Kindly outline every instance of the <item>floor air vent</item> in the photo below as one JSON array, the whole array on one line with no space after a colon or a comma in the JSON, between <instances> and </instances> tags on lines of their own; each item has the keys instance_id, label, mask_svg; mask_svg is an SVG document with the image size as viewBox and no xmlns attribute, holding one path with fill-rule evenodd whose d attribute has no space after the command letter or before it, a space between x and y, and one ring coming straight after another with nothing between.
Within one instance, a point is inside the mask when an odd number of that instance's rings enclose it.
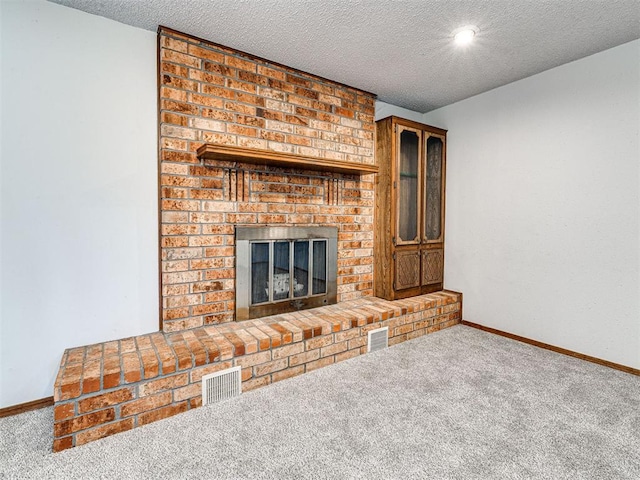
<instances>
[{"instance_id":1,"label":"floor air vent","mask_svg":"<svg viewBox=\"0 0 640 480\"><path fill-rule=\"evenodd\" d=\"M214 373L202 377L202 402L203 406L241 395L241 367L237 366Z\"/></svg>"},{"instance_id":2,"label":"floor air vent","mask_svg":"<svg viewBox=\"0 0 640 480\"><path fill-rule=\"evenodd\" d=\"M388 327L385 327L374 330L368 332L368 352L372 352L383 349L388 347Z\"/></svg>"}]
</instances>

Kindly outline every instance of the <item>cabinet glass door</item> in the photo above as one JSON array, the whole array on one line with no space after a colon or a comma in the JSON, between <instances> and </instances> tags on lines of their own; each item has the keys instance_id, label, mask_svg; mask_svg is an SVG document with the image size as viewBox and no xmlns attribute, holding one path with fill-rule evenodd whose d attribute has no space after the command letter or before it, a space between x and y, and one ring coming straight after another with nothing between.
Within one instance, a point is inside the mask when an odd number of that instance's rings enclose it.
<instances>
[{"instance_id":1,"label":"cabinet glass door","mask_svg":"<svg viewBox=\"0 0 640 480\"><path fill-rule=\"evenodd\" d=\"M443 141L440 137L431 136L426 139L426 200L424 226L425 230L424 237L428 242L434 242L442 241L443 187Z\"/></svg>"},{"instance_id":2,"label":"cabinet glass door","mask_svg":"<svg viewBox=\"0 0 640 480\"><path fill-rule=\"evenodd\" d=\"M420 195L419 184L421 170L420 166L421 146L420 132L412 129L399 127L398 144L399 154L397 188L398 207L397 212L397 244L419 243L419 209Z\"/></svg>"}]
</instances>

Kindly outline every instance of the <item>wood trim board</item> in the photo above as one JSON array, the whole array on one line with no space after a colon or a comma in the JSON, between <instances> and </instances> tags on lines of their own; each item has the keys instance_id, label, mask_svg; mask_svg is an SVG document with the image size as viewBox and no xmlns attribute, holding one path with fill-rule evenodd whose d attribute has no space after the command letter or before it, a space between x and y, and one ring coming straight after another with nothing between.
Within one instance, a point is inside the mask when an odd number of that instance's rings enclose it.
<instances>
[{"instance_id":1,"label":"wood trim board","mask_svg":"<svg viewBox=\"0 0 640 480\"><path fill-rule=\"evenodd\" d=\"M205 144L197 149L197 157L202 160L210 160L240 162L255 164L273 165L281 167L334 172L353 175L361 175L378 173L378 166L374 165L311 157L281 152L221 145Z\"/></svg>"},{"instance_id":2,"label":"wood trim board","mask_svg":"<svg viewBox=\"0 0 640 480\"><path fill-rule=\"evenodd\" d=\"M48 397L24 403L3 408L0 409L0 418L6 417L19 414L38 409L48 407L54 405L54 401L53 396Z\"/></svg>"},{"instance_id":3,"label":"wood trim board","mask_svg":"<svg viewBox=\"0 0 640 480\"><path fill-rule=\"evenodd\" d=\"M461 324L484 331L544 349L604 366L637 376L640 376L640 369L636 369L631 367L619 364L602 359L566 349L528 338L471 322L463 320Z\"/></svg>"}]
</instances>

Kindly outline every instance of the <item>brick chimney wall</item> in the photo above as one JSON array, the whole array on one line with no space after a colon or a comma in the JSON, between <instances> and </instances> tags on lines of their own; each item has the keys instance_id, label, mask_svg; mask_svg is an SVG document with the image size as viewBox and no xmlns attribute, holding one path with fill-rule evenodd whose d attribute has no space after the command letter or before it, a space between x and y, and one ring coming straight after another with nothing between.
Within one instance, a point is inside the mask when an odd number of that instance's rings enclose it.
<instances>
[{"instance_id":1,"label":"brick chimney wall","mask_svg":"<svg viewBox=\"0 0 640 480\"><path fill-rule=\"evenodd\" d=\"M235 225L271 225L336 226L338 230L338 302L373 295L373 233L374 177L271 167L229 162L202 161L195 156L197 148L206 143L291 153L316 158L374 165L374 95L161 27L159 33L160 214L162 327L164 331L177 331L235 320Z\"/></svg>"}]
</instances>

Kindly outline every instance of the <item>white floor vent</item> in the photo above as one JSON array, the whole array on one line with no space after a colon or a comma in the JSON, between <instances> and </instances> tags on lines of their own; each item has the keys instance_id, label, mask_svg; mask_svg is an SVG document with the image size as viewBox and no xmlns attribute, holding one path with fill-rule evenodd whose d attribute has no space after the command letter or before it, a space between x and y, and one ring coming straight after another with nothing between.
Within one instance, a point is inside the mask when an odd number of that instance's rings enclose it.
<instances>
[{"instance_id":1,"label":"white floor vent","mask_svg":"<svg viewBox=\"0 0 640 480\"><path fill-rule=\"evenodd\" d=\"M237 366L207 375L202 377L202 402L203 406L238 396L241 394L241 367Z\"/></svg>"},{"instance_id":2,"label":"white floor vent","mask_svg":"<svg viewBox=\"0 0 640 480\"><path fill-rule=\"evenodd\" d=\"M368 353L383 349L388 347L388 327L383 327L378 329L372 330L368 332Z\"/></svg>"}]
</instances>

